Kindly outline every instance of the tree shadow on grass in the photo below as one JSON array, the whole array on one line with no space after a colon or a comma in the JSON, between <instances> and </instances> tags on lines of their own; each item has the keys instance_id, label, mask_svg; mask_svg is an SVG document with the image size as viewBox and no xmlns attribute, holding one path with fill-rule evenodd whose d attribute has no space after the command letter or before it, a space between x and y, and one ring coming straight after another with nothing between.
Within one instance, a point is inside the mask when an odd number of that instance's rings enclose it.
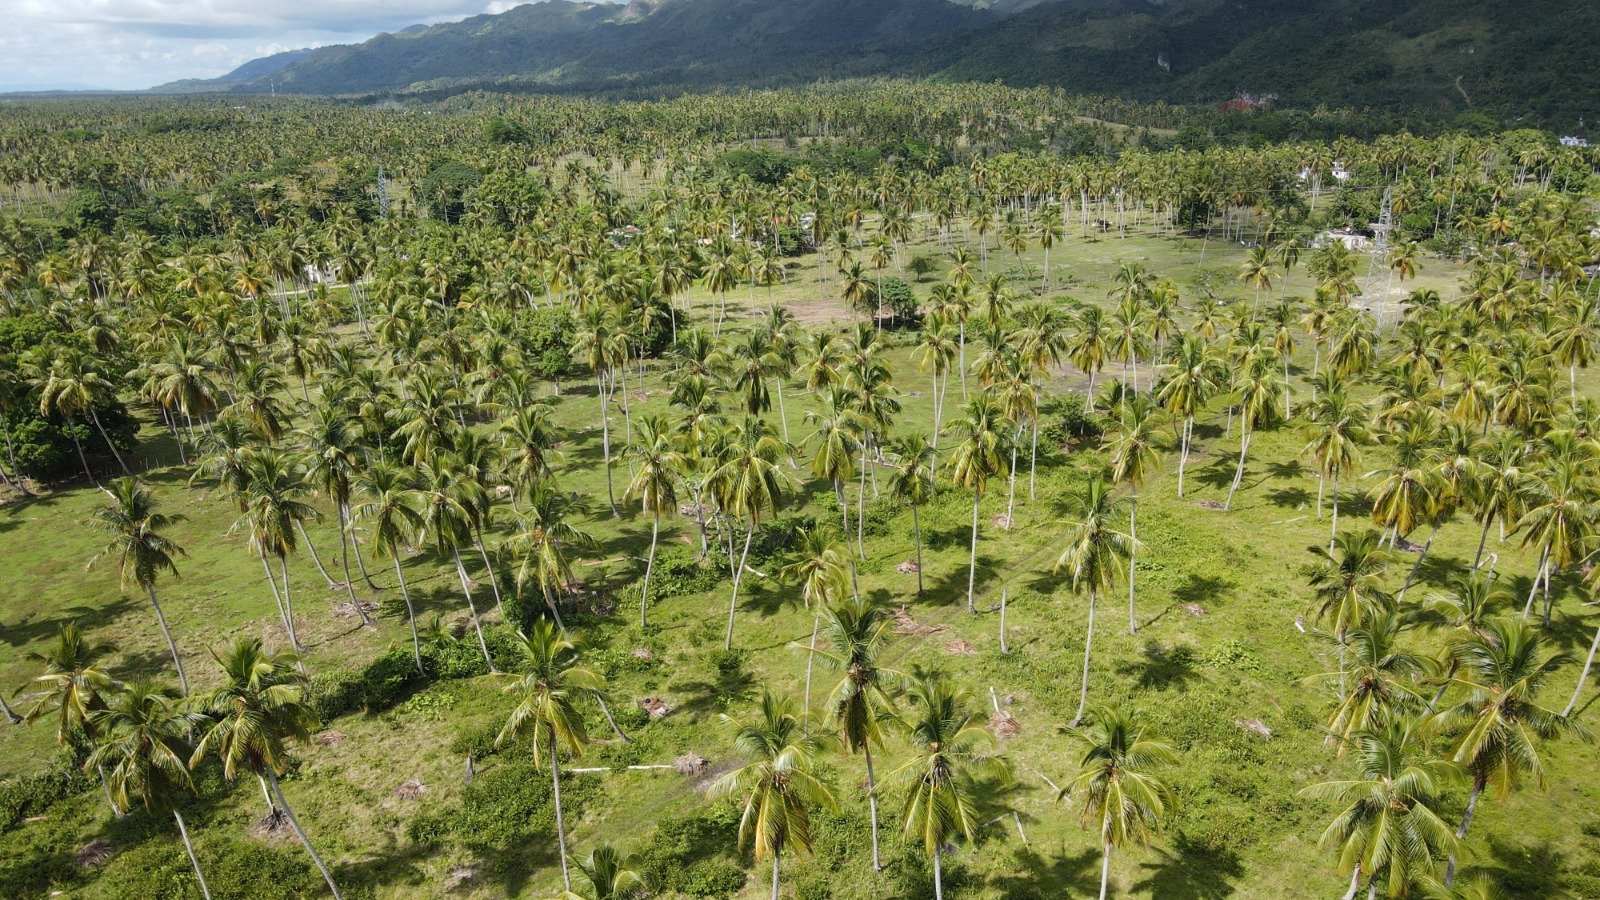
<instances>
[{"instance_id":1,"label":"tree shadow on grass","mask_svg":"<svg viewBox=\"0 0 1600 900\"><path fill-rule=\"evenodd\" d=\"M1237 586L1236 582L1212 576L1189 573L1185 582L1170 591L1175 600L1184 604L1194 604L1206 607L1207 603L1215 604L1225 599Z\"/></svg>"},{"instance_id":2,"label":"tree shadow on grass","mask_svg":"<svg viewBox=\"0 0 1600 900\"><path fill-rule=\"evenodd\" d=\"M1148 640L1144 646L1141 660L1120 664L1117 669L1119 675L1134 678L1140 689L1162 691L1174 687L1183 688L1191 681L1199 677L1193 648L1183 645L1168 647L1155 640Z\"/></svg>"},{"instance_id":3,"label":"tree shadow on grass","mask_svg":"<svg viewBox=\"0 0 1600 900\"><path fill-rule=\"evenodd\" d=\"M84 631L91 631L112 625L124 615L136 612L136 608L145 605L127 596L120 596L115 601L95 606L82 605L65 608L56 617L35 619L24 622L0 624L0 640L14 647L53 637L63 625L76 622Z\"/></svg>"},{"instance_id":4,"label":"tree shadow on grass","mask_svg":"<svg viewBox=\"0 0 1600 900\"><path fill-rule=\"evenodd\" d=\"M1076 854L1060 854L1047 857L1028 847L1015 850L1011 873L997 876L989 881L1003 899L1018 900L1046 897L1075 896L1081 895L1092 896L1098 891L1100 856L1098 851L1092 848Z\"/></svg>"},{"instance_id":5,"label":"tree shadow on grass","mask_svg":"<svg viewBox=\"0 0 1600 900\"><path fill-rule=\"evenodd\" d=\"M1492 864L1465 868L1464 874L1488 873L1509 897L1554 897L1571 896L1561 878L1561 873L1568 871L1569 862L1565 854L1544 841L1528 844L1518 844L1496 837L1489 837L1489 854Z\"/></svg>"},{"instance_id":6,"label":"tree shadow on grass","mask_svg":"<svg viewBox=\"0 0 1600 900\"><path fill-rule=\"evenodd\" d=\"M1132 893L1159 898L1168 897L1194 898L1198 900L1221 900L1230 896L1236 891L1233 882L1244 875L1243 866L1237 854L1227 849L1202 848L1180 836L1174 839L1172 849L1154 848L1158 861L1139 864L1144 877L1132 886Z\"/></svg>"},{"instance_id":7,"label":"tree shadow on grass","mask_svg":"<svg viewBox=\"0 0 1600 900\"><path fill-rule=\"evenodd\" d=\"M674 682L666 687L678 700L678 709L694 718L722 711L730 702L753 696L757 692L758 683L755 676L741 668L737 670L716 672L711 678Z\"/></svg>"},{"instance_id":8,"label":"tree shadow on grass","mask_svg":"<svg viewBox=\"0 0 1600 900\"><path fill-rule=\"evenodd\" d=\"M1266 498L1276 506L1291 509L1301 509L1307 507L1312 501L1312 495L1308 489L1298 486L1287 486L1274 489L1266 493Z\"/></svg>"}]
</instances>

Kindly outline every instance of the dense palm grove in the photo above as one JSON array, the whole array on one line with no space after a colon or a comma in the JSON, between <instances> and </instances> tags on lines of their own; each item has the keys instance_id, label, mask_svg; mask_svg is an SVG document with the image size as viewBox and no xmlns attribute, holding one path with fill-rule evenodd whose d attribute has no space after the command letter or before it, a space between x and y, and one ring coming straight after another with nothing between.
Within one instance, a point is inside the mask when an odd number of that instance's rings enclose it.
<instances>
[{"instance_id":1,"label":"dense palm grove","mask_svg":"<svg viewBox=\"0 0 1600 900\"><path fill-rule=\"evenodd\" d=\"M1201 451L1230 456L1210 517L1227 517L1245 479L1288 480L1251 454L1257 435L1289 433L1316 482L1317 562L1275 588L1300 615L1326 759L1289 804L1321 818L1309 832L1352 895L1486 897L1498 887L1456 868L1479 808L1545 785L1547 757L1581 747L1595 649L1571 659L1549 635L1590 596L1600 505L1600 407L1582 378L1600 339L1592 195L1599 156L1533 132L1273 146L1216 145L1200 111L1114 106L1037 92L895 84L621 105L472 95L429 107L370 109L294 100L8 106L0 120L0 412L8 502L23 507L98 486L96 566L145 599L166 641L142 667L70 621L31 648L28 683L4 685L8 717L51 732L62 748L52 774L12 782L0 826L11 832L70 797L98 794L109 815L169 818L189 867L169 873L171 896L239 896L246 888L213 879L183 811L219 779L256 791L265 828L288 827L330 893L382 893L295 817L295 760L326 718L465 676L504 692L489 756L526 755L549 788L549 871L529 891L560 883L565 898L736 892L746 875L708 886L608 843L570 848L563 798L579 759L658 727L585 650L609 632L651 635L656 603L701 590L727 597L698 633L730 673L741 665L751 579L777 579L809 620L804 685L770 684L727 709L734 762L706 786L706 802L736 809L733 847L761 866L775 899L830 827L866 820L851 866L916 873L881 890L943 895L949 855L1013 820L1020 782L1043 780L1092 839L1099 895L1107 896L1114 857L1158 843L1189 798L1174 783L1195 742L1173 737L1094 653L1126 589L1129 634L1152 625L1140 578L1171 565L1138 538L1151 494L1193 494ZM930 597L991 617L1003 657L1047 652L1007 646L1007 594L987 606L985 545L1048 530L1048 553L1022 560L1072 596L1077 628L1056 772L1020 771L960 664L902 666L898 607ZM275 623L197 658L168 627L162 595L187 553L173 538L183 491L235 518L232 560L256 574ZM1179 281L1136 260L1119 265L1110 291L1078 296L1060 258L1074 242L1110 246L1137 231L1244 254L1242 266ZM327 641L302 641L307 594L326 586L361 625L395 614L405 634L355 682L323 680ZM874 537L902 510L914 536L916 587L896 596L859 586ZM958 497L964 570L924 583L924 515ZM1319 234L1377 220L1386 202L1396 227L1382 259ZM449 573L455 614L429 622L412 595L422 565ZM1467 271L1458 296L1405 288L1424 268L1449 261ZM802 286L847 323L801 320L785 301ZM42 894L60 877L10 859L6 884ZM578 403L600 435L599 457L568 453ZM607 546L605 521L638 514L649 543ZM584 561L623 559L604 611ZM1435 560L1435 542L1458 531L1478 550L1468 564ZM190 485L156 489L141 476L174 464ZM1040 501L1053 477L1068 485L1065 519ZM968 875L951 890L978 897L986 887Z\"/></svg>"}]
</instances>

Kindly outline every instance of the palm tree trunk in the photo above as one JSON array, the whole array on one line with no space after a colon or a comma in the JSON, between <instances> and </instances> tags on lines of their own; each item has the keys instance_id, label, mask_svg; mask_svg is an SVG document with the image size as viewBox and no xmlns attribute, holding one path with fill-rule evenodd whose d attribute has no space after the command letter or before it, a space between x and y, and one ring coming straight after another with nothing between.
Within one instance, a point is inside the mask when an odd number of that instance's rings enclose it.
<instances>
[{"instance_id":1,"label":"palm tree trunk","mask_svg":"<svg viewBox=\"0 0 1600 900\"><path fill-rule=\"evenodd\" d=\"M277 587L276 580L266 556L262 556L261 560L272 590L273 596L291 644L297 651L302 649L295 638L292 619L286 611Z\"/></svg>"},{"instance_id":2,"label":"palm tree trunk","mask_svg":"<svg viewBox=\"0 0 1600 900\"><path fill-rule=\"evenodd\" d=\"M1530 614L1536 598L1541 578L1547 577L1550 548L1547 544L1541 551L1540 559L1525 607L1521 616L1525 621Z\"/></svg>"},{"instance_id":3,"label":"palm tree trunk","mask_svg":"<svg viewBox=\"0 0 1600 900\"><path fill-rule=\"evenodd\" d=\"M486 643L470 589L469 580L457 548L452 544L451 549L454 562L463 591L469 607L469 611L480 647L490 671L494 673L499 671L495 666Z\"/></svg>"},{"instance_id":4,"label":"palm tree trunk","mask_svg":"<svg viewBox=\"0 0 1600 900\"><path fill-rule=\"evenodd\" d=\"M173 815L178 826L182 840L198 880L199 887L205 900L211 900L209 889L191 841L184 821L180 813L174 807Z\"/></svg>"},{"instance_id":5,"label":"palm tree trunk","mask_svg":"<svg viewBox=\"0 0 1600 900\"><path fill-rule=\"evenodd\" d=\"M1331 521L1330 540L1328 552L1332 554L1336 538L1339 509L1339 491L1340 467L1335 466L1333 472L1331 504L1332 510Z\"/></svg>"},{"instance_id":6,"label":"palm tree trunk","mask_svg":"<svg viewBox=\"0 0 1600 900\"><path fill-rule=\"evenodd\" d=\"M942 887L942 852L939 844L935 843L933 854L934 872L935 900L943 900Z\"/></svg>"},{"instance_id":7,"label":"palm tree trunk","mask_svg":"<svg viewBox=\"0 0 1600 900\"><path fill-rule=\"evenodd\" d=\"M85 474L91 483L98 487L99 483L93 474L89 467L80 441L77 435L74 420L70 417L66 417L68 433L71 437Z\"/></svg>"},{"instance_id":8,"label":"palm tree trunk","mask_svg":"<svg viewBox=\"0 0 1600 900\"><path fill-rule=\"evenodd\" d=\"M498 579L482 536L482 528L474 523L473 528L476 546L484 563L493 594L495 598L497 610L504 620L505 616L502 597L498 585Z\"/></svg>"},{"instance_id":9,"label":"palm tree trunk","mask_svg":"<svg viewBox=\"0 0 1600 900\"><path fill-rule=\"evenodd\" d=\"M571 881L568 863L564 825L564 813L561 798L561 788L559 764L554 736L547 733L552 774L553 794L560 860L563 879L566 891L571 892Z\"/></svg>"},{"instance_id":10,"label":"palm tree trunk","mask_svg":"<svg viewBox=\"0 0 1600 900\"><path fill-rule=\"evenodd\" d=\"M275 774L268 767L266 774L278 802L278 805L324 877L334 897L338 900L342 900L342 896L332 877L331 873L315 850L304 830L300 825L286 801Z\"/></svg>"},{"instance_id":11,"label":"palm tree trunk","mask_svg":"<svg viewBox=\"0 0 1600 900\"><path fill-rule=\"evenodd\" d=\"M1479 798L1483 789L1483 785L1479 779L1475 777L1461 825L1456 832L1457 844L1465 839L1468 830ZM1455 875L1457 862L1455 854L1451 853L1448 858L1445 882L1446 887L1452 886Z\"/></svg>"},{"instance_id":12,"label":"palm tree trunk","mask_svg":"<svg viewBox=\"0 0 1600 900\"><path fill-rule=\"evenodd\" d=\"M600 414L602 429L604 464L607 482L608 500L613 518L620 517L615 498L611 463L608 420L606 410L608 399L605 388L604 380L599 372L596 372L596 379L601 409Z\"/></svg>"},{"instance_id":13,"label":"palm tree trunk","mask_svg":"<svg viewBox=\"0 0 1600 900\"><path fill-rule=\"evenodd\" d=\"M1100 900L1106 900L1109 880L1109 872L1111 856L1111 843L1106 843L1103 848L1102 874L1100 891L1099 896Z\"/></svg>"},{"instance_id":14,"label":"palm tree trunk","mask_svg":"<svg viewBox=\"0 0 1600 900\"><path fill-rule=\"evenodd\" d=\"M922 550L922 540L918 504L911 504L916 548L916 558L918 581L918 587L917 592L919 597L924 596L924 578L922 570L923 561Z\"/></svg>"},{"instance_id":15,"label":"palm tree trunk","mask_svg":"<svg viewBox=\"0 0 1600 900\"><path fill-rule=\"evenodd\" d=\"M627 735L617 724L602 694L596 693L595 698L602 711L603 714L617 739L624 743L633 743L632 738Z\"/></svg>"},{"instance_id":16,"label":"palm tree trunk","mask_svg":"<svg viewBox=\"0 0 1600 900\"><path fill-rule=\"evenodd\" d=\"M1097 592L1091 588L1089 595L1088 625L1086 634L1079 707L1069 727L1076 727L1082 719L1086 709L1089 669L1090 670L1092 640L1097 596Z\"/></svg>"},{"instance_id":17,"label":"palm tree trunk","mask_svg":"<svg viewBox=\"0 0 1600 900\"><path fill-rule=\"evenodd\" d=\"M337 587L337 583L327 572L313 543L300 520L296 520L295 525L312 556L317 569L325 579L330 590Z\"/></svg>"},{"instance_id":18,"label":"palm tree trunk","mask_svg":"<svg viewBox=\"0 0 1600 900\"><path fill-rule=\"evenodd\" d=\"M33 497L32 493L25 486L22 473L18 467L11 432L9 420L4 416L0 414L0 434L3 434L10 468L15 477L15 487L23 497Z\"/></svg>"},{"instance_id":19,"label":"palm tree trunk","mask_svg":"<svg viewBox=\"0 0 1600 900\"><path fill-rule=\"evenodd\" d=\"M1248 450L1252 435L1251 429L1246 425L1241 426L1241 448L1239 461L1234 478L1224 505L1224 511L1228 511L1231 507L1231 501L1241 482L1245 466Z\"/></svg>"},{"instance_id":20,"label":"palm tree trunk","mask_svg":"<svg viewBox=\"0 0 1600 900\"><path fill-rule=\"evenodd\" d=\"M733 584L725 642L725 650L731 650L738 594L753 535L754 523L747 530L746 538L737 569L734 575Z\"/></svg>"},{"instance_id":21,"label":"palm tree trunk","mask_svg":"<svg viewBox=\"0 0 1600 900\"><path fill-rule=\"evenodd\" d=\"M775 380L776 389L783 439L786 446L790 443L788 423L784 405L783 383L784 378L781 373Z\"/></svg>"},{"instance_id":22,"label":"palm tree trunk","mask_svg":"<svg viewBox=\"0 0 1600 900\"><path fill-rule=\"evenodd\" d=\"M1396 599L1397 603L1403 601L1405 594L1414 581L1422 563L1426 557L1439 531L1440 525L1436 523L1433 526L1429 536L1410 571L1404 584Z\"/></svg>"},{"instance_id":23,"label":"palm tree trunk","mask_svg":"<svg viewBox=\"0 0 1600 900\"><path fill-rule=\"evenodd\" d=\"M1473 570L1477 571L1481 564L1483 554L1486 544L1487 536L1494 520L1494 516L1492 513L1485 518L1473 564Z\"/></svg>"},{"instance_id":24,"label":"palm tree trunk","mask_svg":"<svg viewBox=\"0 0 1600 900\"><path fill-rule=\"evenodd\" d=\"M1185 417L1181 442L1180 459L1178 474L1178 498L1184 498L1184 473L1190 452L1193 423L1193 416Z\"/></svg>"},{"instance_id":25,"label":"palm tree trunk","mask_svg":"<svg viewBox=\"0 0 1600 900\"><path fill-rule=\"evenodd\" d=\"M1600 628L1597 628L1596 633L1578 682L1571 699L1563 712L1563 717L1568 717L1572 715L1584 688L1596 656L1597 650L1600 650Z\"/></svg>"},{"instance_id":26,"label":"palm tree trunk","mask_svg":"<svg viewBox=\"0 0 1600 900\"><path fill-rule=\"evenodd\" d=\"M780 865L781 847L774 847L773 858L771 892L771 900L779 900L780 877Z\"/></svg>"},{"instance_id":27,"label":"palm tree trunk","mask_svg":"<svg viewBox=\"0 0 1600 900\"><path fill-rule=\"evenodd\" d=\"M1129 587L1129 600L1130 634L1137 635L1137 625L1135 601L1135 577L1137 548L1138 544L1137 539L1136 515L1137 511L1137 485L1132 490L1130 509L1130 554L1128 575Z\"/></svg>"},{"instance_id":28,"label":"palm tree trunk","mask_svg":"<svg viewBox=\"0 0 1600 900\"><path fill-rule=\"evenodd\" d=\"M867 440L863 439L861 447L861 460L858 484L857 517L857 533L858 551L862 561L867 560L864 548L864 494L867 468L866 453ZM845 539L848 540L848 532Z\"/></svg>"},{"instance_id":29,"label":"palm tree trunk","mask_svg":"<svg viewBox=\"0 0 1600 900\"><path fill-rule=\"evenodd\" d=\"M426 675L420 652L420 638L418 632L413 605L406 582L403 575L400 563L398 548L393 548L394 565L398 581L407 610L408 621L413 639L414 658L419 675Z\"/></svg>"},{"instance_id":30,"label":"palm tree trunk","mask_svg":"<svg viewBox=\"0 0 1600 900\"><path fill-rule=\"evenodd\" d=\"M874 871L882 871L883 866L880 858L877 801L875 786L875 775L869 741L863 745L866 765L869 811L871 823L873 861Z\"/></svg>"},{"instance_id":31,"label":"palm tree trunk","mask_svg":"<svg viewBox=\"0 0 1600 900\"><path fill-rule=\"evenodd\" d=\"M975 489L974 494L969 566L969 582L967 596L967 610L969 614L975 614L974 595L976 556L976 550L978 538L978 516L982 493Z\"/></svg>"},{"instance_id":32,"label":"palm tree trunk","mask_svg":"<svg viewBox=\"0 0 1600 900\"><path fill-rule=\"evenodd\" d=\"M100 420L96 411L91 405L89 411L96 428L117 462L124 475L130 475L131 473L125 461L115 446Z\"/></svg>"},{"instance_id":33,"label":"palm tree trunk","mask_svg":"<svg viewBox=\"0 0 1600 900\"><path fill-rule=\"evenodd\" d=\"M1020 436L1020 425L1013 437L1010 457L1010 469L1008 481L1008 498L1006 518L1006 528L1010 530L1014 509L1017 463L1017 440Z\"/></svg>"},{"instance_id":34,"label":"palm tree trunk","mask_svg":"<svg viewBox=\"0 0 1600 900\"><path fill-rule=\"evenodd\" d=\"M1006 641L1006 616L1008 604L1008 589L1003 586L1001 596L999 621L997 630L1001 655L1009 655L1009 650Z\"/></svg>"},{"instance_id":35,"label":"palm tree trunk","mask_svg":"<svg viewBox=\"0 0 1600 900\"><path fill-rule=\"evenodd\" d=\"M350 543L353 555L358 565L358 569L361 573L365 582L371 590L382 590L373 580L365 567L354 528L354 523L347 504L343 508L346 522L350 523L351 530L350 537Z\"/></svg>"},{"instance_id":36,"label":"palm tree trunk","mask_svg":"<svg viewBox=\"0 0 1600 900\"><path fill-rule=\"evenodd\" d=\"M1361 868L1359 862L1355 867L1352 876L1351 882L1348 891L1340 900L1353 900L1358 892L1361 874Z\"/></svg>"},{"instance_id":37,"label":"palm tree trunk","mask_svg":"<svg viewBox=\"0 0 1600 900\"><path fill-rule=\"evenodd\" d=\"M337 504L337 514L339 521L340 545L340 560L346 589L349 601L361 619L363 626L370 628L374 627L374 623L355 594L349 568L349 542L346 530L347 525L344 504Z\"/></svg>"},{"instance_id":38,"label":"palm tree trunk","mask_svg":"<svg viewBox=\"0 0 1600 900\"><path fill-rule=\"evenodd\" d=\"M1033 415L1030 454L1029 497L1030 504L1036 502L1036 485L1037 451L1039 428L1039 421L1036 409L1035 415Z\"/></svg>"},{"instance_id":39,"label":"palm tree trunk","mask_svg":"<svg viewBox=\"0 0 1600 900\"><path fill-rule=\"evenodd\" d=\"M652 530L652 540L647 560L647 566L642 585L641 596L641 629L647 628L647 614L649 585L658 544L660 517L659 509L654 516Z\"/></svg>"},{"instance_id":40,"label":"palm tree trunk","mask_svg":"<svg viewBox=\"0 0 1600 900\"><path fill-rule=\"evenodd\" d=\"M25 720L14 711L5 700L3 695L0 695L0 714L4 715L10 724L15 725L20 724Z\"/></svg>"},{"instance_id":41,"label":"palm tree trunk","mask_svg":"<svg viewBox=\"0 0 1600 900\"><path fill-rule=\"evenodd\" d=\"M187 696L189 692L189 685L174 641L157 598L153 582L146 582L145 587L173 659L183 693Z\"/></svg>"}]
</instances>

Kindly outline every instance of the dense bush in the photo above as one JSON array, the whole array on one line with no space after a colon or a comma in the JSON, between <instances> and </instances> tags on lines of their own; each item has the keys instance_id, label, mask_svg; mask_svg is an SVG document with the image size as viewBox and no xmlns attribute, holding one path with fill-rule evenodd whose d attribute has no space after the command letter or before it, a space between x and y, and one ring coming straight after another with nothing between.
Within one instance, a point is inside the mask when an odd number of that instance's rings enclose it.
<instances>
[{"instance_id":1,"label":"dense bush","mask_svg":"<svg viewBox=\"0 0 1600 900\"><path fill-rule=\"evenodd\" d=\"M86 775L76 766L63 761L44 773L26 776L0 784L0 835L19 825L23 819L40 814L57 802L82 793L93 787L93 779Z\"/></svg>"},{"instance_id":2,"label":"dense bush","mask_svg":"<svg viewBox=\"0 0 1600 900\"><path fill-rule=\"evenodd\" d=\"M647 874L660 893L675 891L697 897L726 897L742 888L746 880L746 872L734 856L739 827L739 810L730 804L720 803L704 807L691 813L662 821L653 836L637 853L639 868Z\"/></svg>"},{"instance_id":3,"label":"dense bush","mask_svg":"<svg viewBox=\"0 0 1600 900\"><path fill-rule=\"evenodd\" d=\"M479 851L505 850L552 839L555 833L553 791L548 768L539 767L523 745L516 750L507 747L494 766L479 774L463 792L461 804L453 809L423 812L407 823L407 838L420 844L439 844L450 840ZM596 782L582 777L565 776L562 783L563 810L570 821L576 821L588 801L596 795Z\"/></svg>"},{"instance_id":4,"label":"dense bush","mask_svg":"<svg viewBox=\"0 0 1600 900\"><path fill-rule=\"evenodd\" d=\"M1104 434L1106 423L1104 417L1097 412L1089 412L1083 395L1068 393L1057 396L1057 412L1043 428L1043 437L1054 445L1083 444L1098 440Z\"/></svg>"}]
</instances>

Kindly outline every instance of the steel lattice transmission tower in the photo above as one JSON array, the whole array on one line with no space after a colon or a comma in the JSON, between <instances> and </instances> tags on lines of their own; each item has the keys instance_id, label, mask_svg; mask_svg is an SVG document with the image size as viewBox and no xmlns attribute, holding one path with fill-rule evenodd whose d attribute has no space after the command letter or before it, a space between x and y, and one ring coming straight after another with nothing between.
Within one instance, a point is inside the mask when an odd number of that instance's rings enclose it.
<instances>
[{"instance_id":1,"label":"steel lattice transmission tower","mask_svg":"<svg viewBox=\"0 0 1600 900\"><path fill-rule=\"evenodd\" d=\"M1363 293L1370 296L1373 290L1379 288L1380 278L1382 292L1377 308L1377 317L1379 329L1383 326L1389 301L1389 278L1392 273L1389 267L1390 241L1393 225L1392 196L1393 190L1392 186L1386 189L1383 196L1379 220L1373 224L1374 236L1372 241L1368 273L1363 288Z\"/></svg>"},{"instance_id":2,"label":"steel lattice transmission tower","mask_svg":"<svg viewBox=\"0 0 1600 900\"><path fill-rule=\"evenodd\" d=\"M390 198L383 168L380 164L377 173L377 182L376 186L380 217L387 218L390 206Z\"/></svg>"}]
</instances>

